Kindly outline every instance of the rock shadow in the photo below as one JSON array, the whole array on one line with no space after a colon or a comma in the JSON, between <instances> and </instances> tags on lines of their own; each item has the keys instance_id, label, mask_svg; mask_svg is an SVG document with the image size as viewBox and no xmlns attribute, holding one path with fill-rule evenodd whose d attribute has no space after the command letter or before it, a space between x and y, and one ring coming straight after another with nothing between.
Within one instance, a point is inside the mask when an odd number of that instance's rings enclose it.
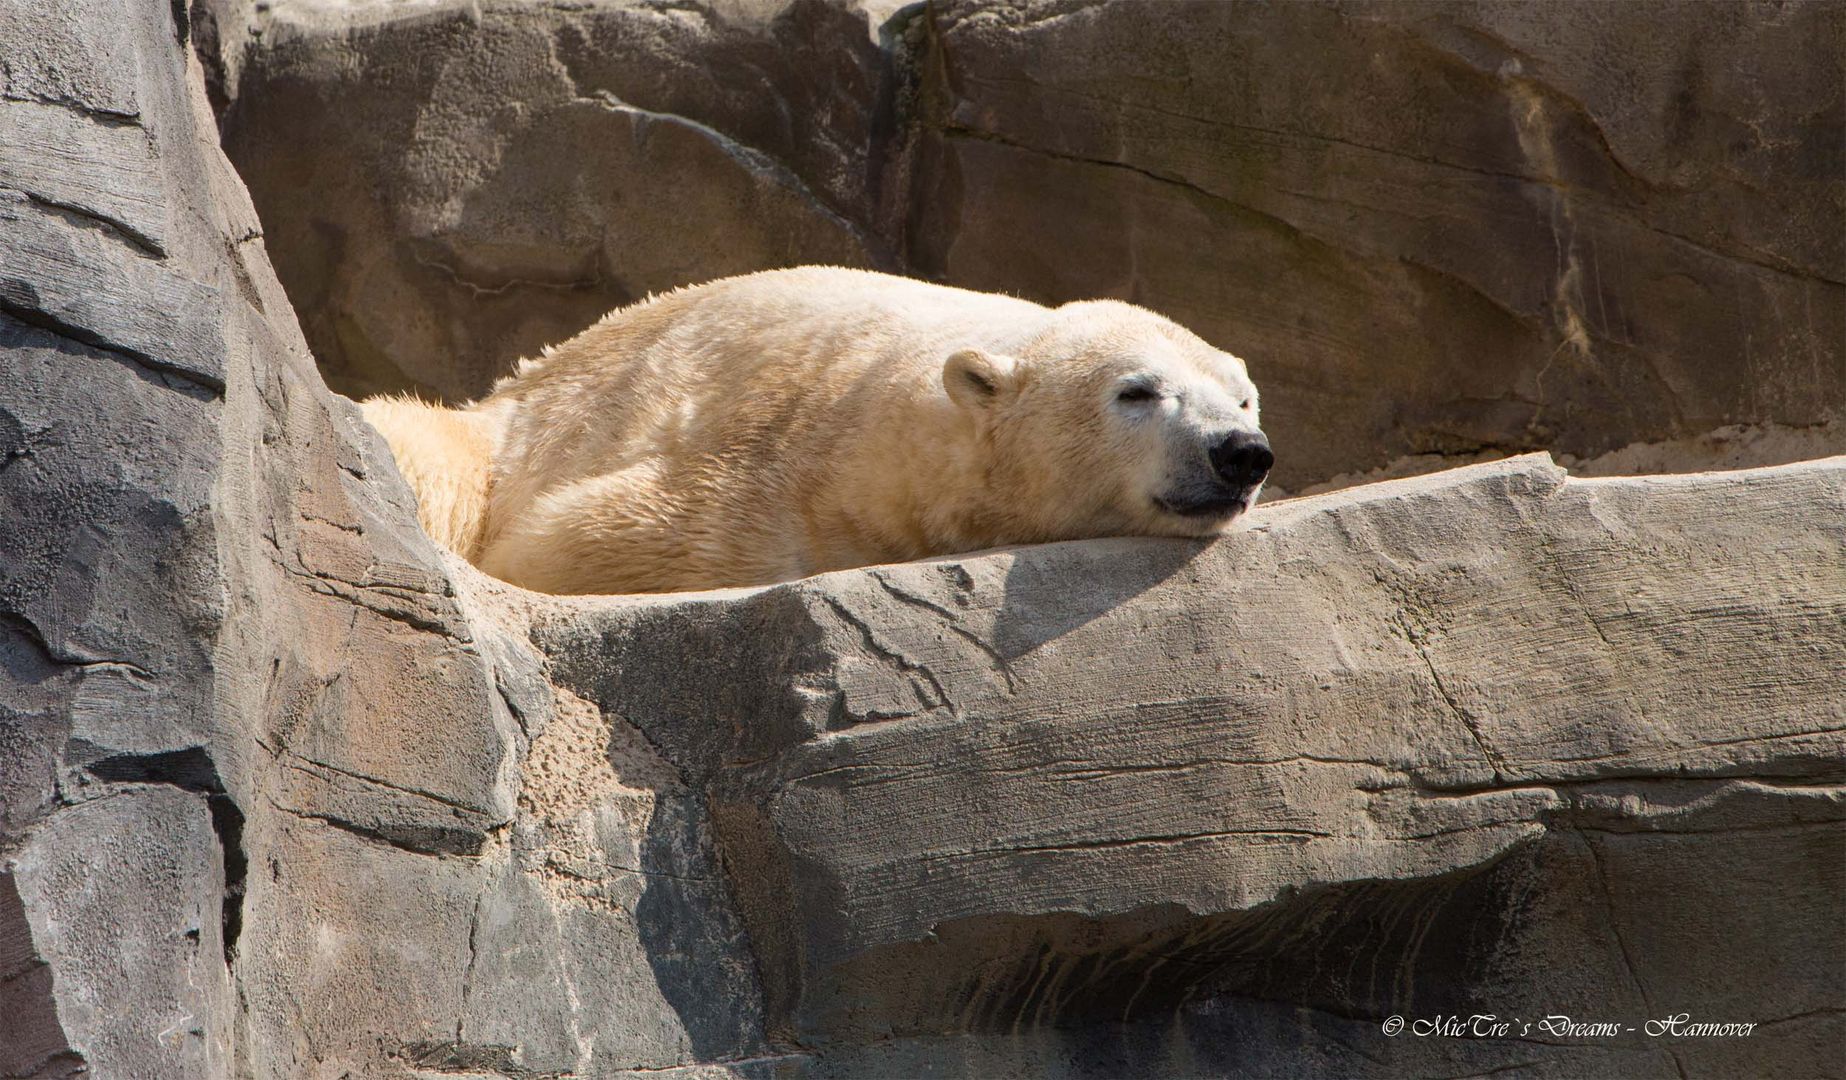
<instances>
[{"instance_id":1,"label":"rock shadow","mask_svg":"<svg viewBox=\"0 0 1846 1080\"><path fill-rule=\"evenodd\" d=\"M1210 545L1210 541L1145 538L1108 538L1018 548L1003 580L1001 606L994 623L994 647L1009 663L1102 617L1122 605L1159 586L1188 568Z\"/></svg>"},{"instance_id":2,"label":"rock shadow","mask_svg":"<svg viewBox=\"0 0 1846 1080\"><path fill-rule=\"evenodd\" d=\"M32 931L15 874L0 874L0 1008L6 1016L0 1027L0 1076L58 1078L82 1075L88 1071L83 1055L74 1048L59 1019L51 966L37 952Z\"/></svg>"},{"instance_id":3,"label":"rock shadow","mask_svg":"<svg viewBox=\"0 0 1846 1080\"><path fill-rule=\"evenodd\" d=\"M730 888L715 855L705 797L680 790L661 790L641 842L639 867L646 881L634 911L636 930L662 999L672 1007L682 1025L688 1061L707 1062L757 1056L769 1049L764 1033L763 996L751 943L733 905Z\"/></svg>"},{"instance_id":4,"label":"rock shadow","mask_svg":"<svg viewBox=\"0 0 1846 1080\"><path fill-rule=\"evenodd\" d=\"M1511 856L1421 879L1355 881L1307 887L1253 909L1196 915L1175 904L1162 904L1104 917L1058 912L1029 915L991 914L939 922L928 940L889 945L855 957L832 972L832 998L805 1003L815 1026L865 1037L953 1032L1017 1035L1035 1030L1125 1024L1174 1015L1221 998L1277 1002L1330 1015L1380 1019L1393 1013L1432 1015L1468 1010L1476 984L1487 974L1497 948L1514 934L1509 925L1530 903L1525 894L1534 858L1562 864L1580 893L1587 890L1584 868L1553 849L1523 844Z\"/></svg>"}]
</instances>

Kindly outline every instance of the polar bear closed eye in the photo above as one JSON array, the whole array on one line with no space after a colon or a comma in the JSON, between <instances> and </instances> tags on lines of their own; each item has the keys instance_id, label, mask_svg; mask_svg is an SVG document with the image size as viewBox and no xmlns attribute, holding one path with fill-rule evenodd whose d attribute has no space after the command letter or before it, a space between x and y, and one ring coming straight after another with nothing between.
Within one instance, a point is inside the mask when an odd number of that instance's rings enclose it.
<instances>
[{"instance_id":1,"label":"polar bear closed eye","mask_svg":"<svg viewBox=\"0 0 1846 1080\"><path fill-rule=\"evenodd\" d=\"M452 410L398 398L369 399L365 414L384 434L418 499L425 529L487 572L524 587L558 593L652 592L769 583L829 570L1021 543L1115 535L1203 536L1219 531L1254 502L1274 460L1259 424L1257 392L1242 361L1152 312L1111 300L1057 307L856 270L814 267L763 272L680 290L620 310L517 370L480 402Z\"/></svg>"}]
</instances>

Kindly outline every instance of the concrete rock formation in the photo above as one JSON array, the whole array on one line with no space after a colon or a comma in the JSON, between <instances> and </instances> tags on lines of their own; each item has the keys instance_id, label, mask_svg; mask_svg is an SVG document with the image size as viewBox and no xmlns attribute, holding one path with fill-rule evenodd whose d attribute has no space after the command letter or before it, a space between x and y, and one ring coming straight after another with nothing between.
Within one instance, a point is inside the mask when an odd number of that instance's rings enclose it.
<instances>
[{"instance_id":1,"label":"concrete rock formation","mask_svg":"<svg viewBox=\"0 0 1846 1080\"><path fill-rule=\"evenodd\" d=\"M652 599L539 597L502 586L439 554L422 535L381 442L318 377L245 190L215 143L209 87L261 58L188 46L263 17L232 5L0 3L0 892L0 1077L887 1076L1825 1075L1846 1053L1846 457L1723 474L1580 480L1538 455L1274 504L1220 543L1128 540L1026 548L830 575L766 589ZM1481 1013L1532 1025L1486 1039L1384 1034L1381 1024ZM784 165L841 218L868 213L821 164ZM1073 10L986 18L992 34L1039 33L1101 17ZM1650 1036L1647 1021L1756 1024L1749 1037ZM431 4L416 25L466 37L507 14L470 24ZM1546 1016L1638 1029L1608 1035L1545 1029ZM933 35L982 18L945 9ZM620 18L693 19L657 6Z\"/></svg>"},{"instance_id":2,"label":"concrete rock formation","mask_svg":"<svg viewBox=\"0 0 1846 1080\"><path fill-rule=\"evenodd\" d=\"M437 4L402 13L397 5L312 3L276 6L261 16L261 47L240 58L241 38L223 46L239 78L224 112L225 144L263 204L272 250L299 253L277 265L332 385L353 395L408 388L454 400L477 396L517 358L569 337L610 309L676 286L775 266L811 263L868 266L876 246L859 224L871 117L861 106L877 94L879 55L860 15L804 1L778 17L712 21L695 7L674 5L560 6ZM240 26L235 7L225 4L214 26ZM800 46L815 38L837 46L819 54Z\"/></svg>"},{"instance_id":3,"label":"concrete rock formation","mask_svg":"<svg viewBox=\"0 0 1846 1080\"><path fill-rule=\"evenodd\" d=\"M934 24L943 62L913 195L916 268L984 288L999 282L1052 296L1113 291L1146 300L1252 359L1272 422L1295 435L1291 488L1351 467L1357 449L1377 464L1403 454L1554 447L1581 457L1740 423L1807 427L1846 412L1846 235L1833 224L1846 215L1845 9L1829 4L1644 6L1397 3L1269 5L1119 3L999 7L973 3L946 10Z\"/></svg>"},{"instance_id":4,"label":"concrete rock formation","mask_svg":"<svg viewBox=\"0 0 1846 1080\"><path fill-rule=\"evenodd\" d=\"M876 3L871 0L539 5L441 0L413 7L287 0L224 21L258 33L220 35L224 139L269 224L279 271L337 390L416 388L453 399L476 396L517 358L645 292L752 268L837 260L1050 302L1110 295L1150 305L1250 361L1280 443L1277 482L1293 492L1408 460L1419 471L1532 448L1590 459L1637 444L1667 444L1674 471L1695 471L1710 459L1688 443L1738 426L1775 437L1751 440L1757 465L1846 451L1846 238L1846 9L1837 4L1568 5L1387 3L1246 5L1212 2Z\"/></svg>"},{"instance_id":5,"label":"concrete rock formation","mask_svg":"<svg viewBox=\"0 0 1846 1080\"><path fill-rule=\"evenodd\" d=\"M858 1075L1386 1075L1482 1073L1513 1066L1615 1075L1821 1074L1842 1042L1842 828L1846 729L1846 458L1721 476L1574 481L1537 456L1260 508L1250 529L1209 546L1146 540L1069 544L833 575L737 597L626 607L578 603L540 620L534 633L557 682L636 727L708 797L709 814L760 966L766 1031L818 1055L819 1071ZM1762 1015L1751 1047L1643 1038L1389 1041L1379 1019L1479 1012L1530 1019Z\"/></svg>"}]
</instances>

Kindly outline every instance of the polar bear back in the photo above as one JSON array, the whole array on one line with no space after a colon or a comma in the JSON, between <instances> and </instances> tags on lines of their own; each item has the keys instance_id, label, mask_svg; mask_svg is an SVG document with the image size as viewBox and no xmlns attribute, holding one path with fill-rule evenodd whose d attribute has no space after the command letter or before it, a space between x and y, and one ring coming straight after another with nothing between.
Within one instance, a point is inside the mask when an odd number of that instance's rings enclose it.
<instances>
[{"instance_id":1,"label":"polar bear back","mask_svg":"<svg viewBox=\"0 0 1846 1080\"><path fill-rule=\"evenodd\" d=\"M1243 361L1154 312L1112 299L1074 301L1053 309L1017 299L836 267L768 271L684 289L619 310L569 341L520 364L486 399L458 410L398 396L363 403L419 499L419 518L434 537L504 581L552 593L654 592L773 583L824 571L1026 543L1126 535L1215 537L1255 503L1274 458L1260 424L1257 390Z\"/></svg>"},{"instance_id":2,"label":"polar bear back","mask_svg":"<svg viewBox=\"0 0 1846 1080\"><path fill-rule=\"evenodd\" d=\"M615 312L580 335L523 365L476 408L500 420L501 438L485 545L490 572L497 541L552 494L606 478L603 503L618 499L672 521L685 547L661 559L675 566L701 564L721 547L751 552L769 579L814 572L815 530L874 502L904 501L906 477L919 467L952 470L956 462L903 460L905 444L951 454L966 441L939 382L944 358L962 348L1012 352L1042 329L1052 311L1027 301L837 267L764 272L684 289ZM501 546L501 562L530 559L529 542ZM807 520L788 520L797 507Z\"/></svg>"}]
</instances>

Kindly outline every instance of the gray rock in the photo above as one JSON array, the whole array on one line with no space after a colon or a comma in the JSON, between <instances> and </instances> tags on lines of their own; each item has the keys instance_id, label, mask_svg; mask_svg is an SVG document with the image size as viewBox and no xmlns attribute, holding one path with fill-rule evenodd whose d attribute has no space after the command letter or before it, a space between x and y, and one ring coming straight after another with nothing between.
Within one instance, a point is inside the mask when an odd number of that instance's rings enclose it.
<instances>
[{"instance_id":1,"label":"gray rock","mask_svg":"<svg viewBox=\"0 0 1846 1080\"><path fill-rule=\"evenodd\" d=\"M206 797L165 785L121 786L52 815L2 876L0 895L14 891L27 931L15 940L32 942L43 981L20 1000L34 1036L10 1064L8 1075L60 1074L79 1053L94 1074L127 1076L227 1076L233 1056L231 987L221 933L225 881ZM55 1019L40 1012L55 1000Z\"/></svg>"},{"instance_id":2,"label":"gray rock","mask_svg":"<svg viewBox=\"0 0 1846 1080\"><path fill-rule=\"evenodd\" d=\"M201 213L213 210L174 197L209 178L194 153L162 154L197 137L183 81L184 50L164 7L54 9L8 3L0 93L0 482L0 740L0 932L7 1025L0 1051L8 1075L184 1076L224 1071L229 1061L232 1005L221 937L226 865L214 825L235 813L207 808L217 780L206 747L215 726L212 644L224 617L211 495L221 459L217 432L225 367L215 346L219 281L195 276Z\"/></svg>"},{"instance_id":3,"label":"gray rock","mask_svg":"<svg viewBox=\"0 0 1846 1080\"><path fill-rule=\"evenodd\" d=\"M1640 7L1398 3L1246 5L1109 3L942 4L933 9L908 265L922 275L1044 299L1113 294L1149 304L1248 359L1264 395L1266 425L1277 432L1278 482L1294 488L1413 453L1549 447L1581 456L1740 423L1817 424L1846 411L1846 159L1838 134L1846 120L1846 15L1837 5Z\"/></svg>"},{"instance_id":4,"label":"gray rock","mask_svg":"<svg viewBox=\"0 0 1846 1080\"><path fill-rule=\"evenodd\" d=\"M187 1076L295 1073L296 1052L344 1053L354 1016L304 1034L294 1023L322 957L358 970L333 938L311 938L303 954L281 952L328 925L302 916L355 888L337 857L340 840L375 852L374 872L403 912L429 851L480 851L513 814L516 725L378 438L322 386L262 250L254 211L214 139L181 5L6 5L0 110L0 566L0 924L7 1017L0 1048L7 1075ZM395 1002L368 988L393 1031L453 1025L454 1009L413 987ZM431 916L419 937L389 918L390 945L441 957L467 945ZM357 1026L370 1063L384 1061L378 1030ZM296 847L332 851L317 864L288 857Z\"/></svg>"},{"instance_id":5,"label":"gray rock","mask_svg":"<svg viewBox=\"0 0 1846 1080\"><path fill-rule=\"evenodd\" d=\"M1576 482L1540 456L1263 507L1245 530L1211 546L1156 540L1075 543L839 574L731 598L561 612L537 630L557 679L635 723L712 792L714 822L763 966L771 1029L846 1074L941 1067L1080 1075L1489 1071L1529 1059L1566 1072L1819 1071L1843 1043L1840 886L1846 754L1846 458L1735 474ZM1374 1026L1393 1013L1420 1019L1479 1009L1538 1023L1551 1014L1636 1027L1677 1014L1760 1023L1749 1046L1653 1038L1388 1041ZM1292 1045L1343 1038L1357 1049L1289 1066ZM1096 1031L1127 1021L1114 1057L1095 1058Z\"/></svg>"},{"instance_id":6,"label":"gray rock","mask_svg":"<svg viewBox=\"0 0 1846 1080\"><path fill-rule=\"evenodd\" d=\"M455 401L477 396L517 358L572 335L607 311L659 291L724 275L807 263L868 265L879 250L864 230L872 107L884 66L863 14L834 5L800 2L724 8L599 3L567 7L444 3L404 16L385 8L281 4L259 17L258 46L226 62L238 73L223 120L226 149L238 163L270 230L278 267L331 384L352 395L407 388Z\"/></svg>"}]
</instances>

